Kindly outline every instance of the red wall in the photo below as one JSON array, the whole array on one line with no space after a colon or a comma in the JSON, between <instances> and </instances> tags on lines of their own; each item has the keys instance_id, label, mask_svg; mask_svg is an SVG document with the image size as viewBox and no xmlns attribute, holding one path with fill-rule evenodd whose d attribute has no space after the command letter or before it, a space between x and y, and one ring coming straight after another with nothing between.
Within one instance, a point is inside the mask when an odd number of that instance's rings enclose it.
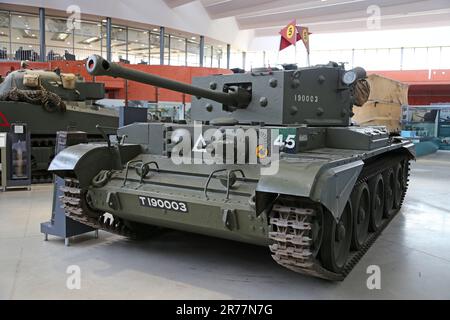
<instances>
[{"instance_id":1,"label":"red wall","mask_svg":"<svg viewBox=\"0 0 450 320\"><path fill-rule=\"evenodd\" d=\"M192 67L157 65L125 65L129 68L158 75L186 83L192 83L192 78L196 76L203 76L217 74L231 74L231 70L218 68ZM131 81L128 81L128 100L168 101L182 102L184 96L186 102L190 102L190 95L184 95L180 93L164 89L156 89L155 87ZM53 70L59 67L63 73L70 73L79 74L84 77L87 81L94 81L93 77L88 74L85 68L84 61L53 61L51 62L30 62L28 66L32 69L42 69ZM102 76L95 78L96 82L101 82L105 83L105 87L109 98L120 99L125 99L126 93L126 80ZM20 62L0 62L0 74L4 76L13 68L16 70L20 68Z\"/></svg>"},{"instance_id":2,"label":"red wall","mask_svg":"<svg viewBox=\"0 0 450 320\"><path fill-rule=\"evenodd\" d=\"M393 71L372 71L368 73L378 74L394 80L400 81L409 84L408 101L410 105L428 105L432 103L450 103L450 70L442 69L435 70L415 70Z\"/></svg>"}]
</instances>

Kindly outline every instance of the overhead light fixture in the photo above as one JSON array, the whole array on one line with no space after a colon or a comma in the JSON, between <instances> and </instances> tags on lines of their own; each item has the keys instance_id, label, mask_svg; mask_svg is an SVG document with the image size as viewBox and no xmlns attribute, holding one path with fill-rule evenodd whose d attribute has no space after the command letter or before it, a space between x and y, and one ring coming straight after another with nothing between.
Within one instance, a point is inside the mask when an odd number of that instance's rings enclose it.
<instances>
[{"instance_id":1,"label":"overhead light fixture","mask_svg":"<svg viewBox=\"0 0 450 320\"><path fill-rule=\"evenodd\" d=\"M18 18L22 18L21 14L20 16L19 14Z\"/></svg>"},{"instance_id":2,"label":"overhead light fixture","mask_svg":"<svg viewBox=\"0 0 450 320\"><path fill-rule=\"evenodd\" d=\"M68 42L67 41L67 45L70 45L72 43Z\"/></svg>"},{"instance_id":3,"label":"overhead light fixture","mask_svg":"<svg viewBox=\"0 0 450 320\"><path fill-rule=\"evenodd\" d=\"M57 37L58 39L63 40L67 39L69 35L70 34L64 33L59 33Z\"/></svg>"},{"instance_id":4,"label":"overhead light fixture","mask_svg":"<svg viewBox=\"0 0 450 320\"><path fill-rule=\"evenodd\" d=\"M19 40L22 38L18 37L15 39Z\"/></svg>"},{"instance_id":5,"label":"overhead light fixture","mask_svg":"<svg viewBox=\"0 0 450 320\"><path fill-rule=\"evenodd\" d=\"M98 41L101 39L98 37L90 37L92 38L88 38L80 42L81 43L86 44L90 44L94 42Z\"/></svg>"},{"instance_id":6,"label":"overhead light fixture","mask_svg":"<svg viewBox=\"0 0 450 320\"><path fill-rule=\"evenodd\" d=\"M66 40L69 36L69 34L68 33L64 33L60 32L61 33L57 33L53 34L52 38L50 38L54 41L61 41L61 42Z\"/></svg>"},{"instance_id":7,"label":"overhead light fixture","mask_svg":"<svg viewBox=\"0 0 450 320\"><path fill-rule=\"evenodd\" d=\"M196 37L192 36L194 37L191 37L192 40L196 40Z\"/></svg>"},{"instance_id":8,"label":"overhead light fixture","mask_svg":"<svg viewBox=\"0 0 450 320\"><path fill-rule=\"evenodd\" d=\"M153 28L153 31L158 31L158 29L157 28Z\"/></svg>"}]
</instances>

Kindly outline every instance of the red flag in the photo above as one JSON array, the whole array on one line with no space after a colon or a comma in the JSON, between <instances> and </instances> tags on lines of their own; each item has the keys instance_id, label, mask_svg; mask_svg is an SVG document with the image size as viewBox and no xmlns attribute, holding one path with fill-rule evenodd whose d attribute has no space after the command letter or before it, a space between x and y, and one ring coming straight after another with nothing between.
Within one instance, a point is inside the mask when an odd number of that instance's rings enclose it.
<instances>
[{"instance_id":1,"label":"red flag","mask_svg":"<svg viewBox=\"0 0 450 320\"><path fill-rule=\"evenodd\" d=\"M309 42L309 35L312 33L310 33L308 28L306 27L297 26L297 41L302 40L309 55L310 51Z\"/></svg>"},{"instance_id":2,"label":"red flag","mask_svg":"<svg viewBox=\"0 0 450 320\"><path fill-rule=\"evenodd\" d=\"M291 45L295 45L296 41L298 41L298 37L296 24L296 20L293 20L284 28L280 31L281 36L280 47L280 51Z\"/></svg>"}]
</instances>

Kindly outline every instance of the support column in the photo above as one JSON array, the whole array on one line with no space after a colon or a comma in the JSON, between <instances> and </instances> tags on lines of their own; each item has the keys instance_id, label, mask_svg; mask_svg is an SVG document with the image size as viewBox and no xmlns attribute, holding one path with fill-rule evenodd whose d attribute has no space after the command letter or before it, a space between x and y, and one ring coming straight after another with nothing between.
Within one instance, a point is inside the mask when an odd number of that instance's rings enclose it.
<instances>
[{"instance_id":1,"label":"support column","mask_svg":"<svg viewBox=\"0 0 450 320\"><path fill-rule=\"evenodd\" d=\"M160 28L160 36L159 34L160 40L160 65L164 65L164 61L165 45L165 29L162 25Z\"/></svg>"},{"instance_id":2,"label":"support column","mask_svg":"<svg viewBox=\"0 0 450 320\"><path fill-rule=\"evenodd\" d=\"M148 65L151 65L151 44L152 46L151 41L151 30L148 30Z\"/></svg>"},{"instance_id":3,"label":"support column","mask_svg":"<svg viewBox=\"0 0 450 320\"><path fill-rule=\"evenodd\" d=\"M403 70L403 66L404 52L404 47L401 47L400 56L400 70Z\"/></svg>"},{"instance_id":4,"label":"support column","mask_svg":"<svg viewBox=\"0 0 450 320\"><path fill-rule=\"evenodd\" d=\"M111 61L112 59L112 48L111 44L112 38L112 19L108 17L106 20L106 57L108 61Z\"/></svg>"},{"instance_id":5,"label":"support column","mask_svg":"<svg viewBox=\"0 0 450 320\"><path fill-rule=\"evenodd\" d=\"M203 67L204 59L204 45L205 41L204 40L204 36L200 36L199 53L199 66L202 67Z\"/></svg>"},{"instance_id":6,"label":"support column","mask_svg":"<svg viewBox=\"0 0 450 320\"><path fill-rule=\"evenodd\" d=\"M227 44L226 60L226 68L229 69L230 69L230 65L231 51L231 45L229 44Z\"/></svg>"},{"instance_id":7,"label":"support column","mask_svg":"<svg viewBox=\"0 0 450 320\"><path fill-rule=\"evenodd\" d=\"M9 54L8 59L9 57L12 61L14 59L15 55L12 50L12 28L11 24L12 18L11 12L9 12Z\"/></svg>"},{"instance_id":8,"label":"support column","mask_svg":"<svg viewBox=\"0 0 450 320\"><path fill-rule=\"evenodd\" d=\"M46 61L46 48L45 29L45 9L43 8L39 8L39 26L40 46L40 61Z\"/></svg>"},{"instance_id":9,"label":"support column","mask_svg":"<svg viewBox=\"0 0 450 320\"><path fill-rule=\"evenodd\" d=\"M126 47L125 49L126 53L125 60L129 61L129 53L128 55L129 48L128 41L129 43L128 32L128 26L126 26L125 28L126 36L125 34Z\"/></svg>"},{"instance_id":10,"label":"support column","mask_svg":"<svg viewBox=\"0 0 450 320\"><path fill-rule=\"evenodd\" d=\"M169 33L168 38L168 65L172 64L171 63L171 36Z\"/></svg>"},{"instance_id":11,"label":"support column","mask_svg":"<svg viewBox=\"0 0 450 320\"><path fill-rule=\"evenodd\" d=\"M245 69L246 61L246 53L244 50L242 53L242 69L246 70Z\"/></svg>"},{"instance_id":12,"label":"support column","mask_svg":"<svg viewBox=\"0 0 450 320\"><path fill-rule=\"evenodd\" d=\"M185 38L185 66L188 66L188 40L189 39Z\"/></svg>"},{"instance_id":13,"label":"support column","mask_svg":"<svg viewBox=\"0 0 450 320\"><path fill-rule=\"evenodd\" d=\"M210 66L212 69L213 65L214 49L212 45L210 48L211 52L210 59Z\"/></svg>"}]
</instances>

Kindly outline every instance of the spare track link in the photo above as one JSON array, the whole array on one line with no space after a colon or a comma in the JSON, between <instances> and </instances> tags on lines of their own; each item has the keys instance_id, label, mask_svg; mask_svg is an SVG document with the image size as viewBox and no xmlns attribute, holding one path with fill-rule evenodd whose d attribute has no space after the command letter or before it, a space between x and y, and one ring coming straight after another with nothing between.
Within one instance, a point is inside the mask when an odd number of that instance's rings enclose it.
<instances>
[{"instance_id":1,"label":"spare track link","mask_svg":"<svg viewBox=\"0 0 450 320\"><path fill-rule=\"evenodd\" d=\"M269 247L272 253L273 259L279 264L284 267L299 273L324 279L334 281L342 281L351 271L372 245L394 217L395 217L402 205L408 188L410 171L409 160L406 155L400 156L392 156L388 159L384 158L370 164L363 168L355 187L380 173L404 160L407 160L407 173L403 190L400 208L388 218L384 220L382 225L377 232L370 233L368 238L362 248L358 251L350 252L348 260L341 273L335 273L325 269L313 254L312 241L312 219L316 213L315 209L310 208L294 207L284 206L277 203L273 207L270 219L270 228L269 237L273 242Z\"/></svg>"},{"instance_id":2,"label":"spare track link","mask_svg":"<svg viewBox=\"0 0 450 320\"><path fill-rule=\"evenodd\" d=\"M137 234L125 225L121 219L113 216L112 220L103 213L99 215L98 219L92 217L87 214L83 208L83 202L86 202L86 199L83 199L82 191L79 187L79 181L72 178L65 178L65 186L61 187L61 191L65 194L59 198L61 199L62 207L65 210L66 216L76 221L96 229L100 229L112 233L134 239L138 238Z\"/></svg>"}]
</instances>

